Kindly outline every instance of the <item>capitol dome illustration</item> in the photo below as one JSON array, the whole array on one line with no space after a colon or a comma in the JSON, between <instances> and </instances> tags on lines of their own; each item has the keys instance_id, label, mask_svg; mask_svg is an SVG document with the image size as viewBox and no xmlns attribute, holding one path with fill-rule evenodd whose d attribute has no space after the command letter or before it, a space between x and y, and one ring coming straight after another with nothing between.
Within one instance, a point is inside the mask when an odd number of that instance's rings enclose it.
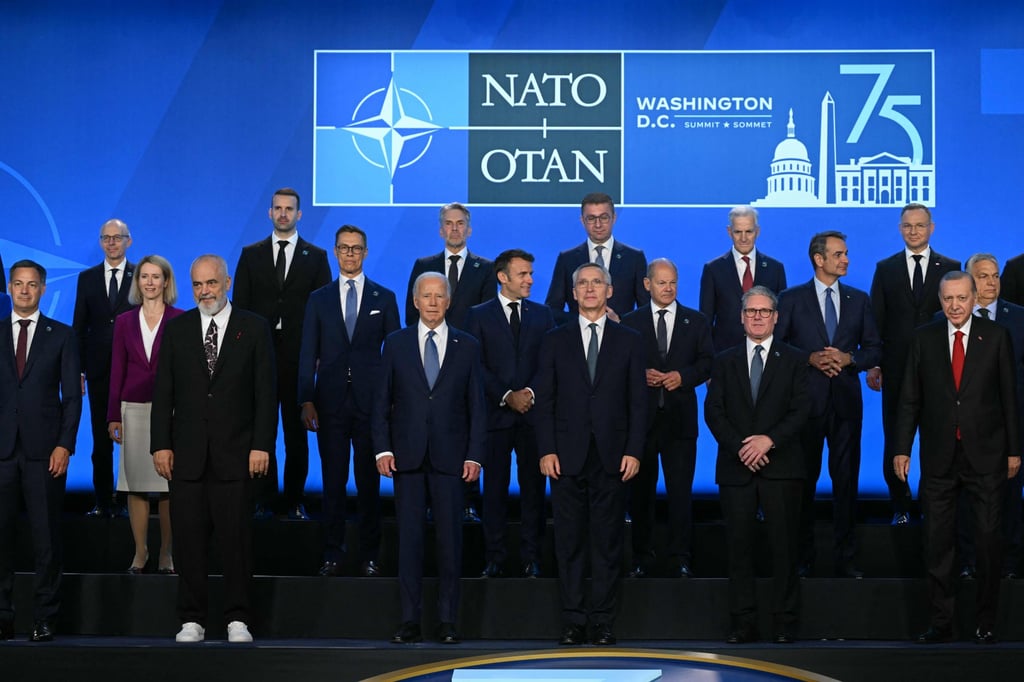
<instances>
[{"instance_id":1,"label":"capitol dome illustration","mask_svg":"<svg viewBox=\"0 0 1024 682\"><path fill-rule=\"evenodd\" d=\"M776 147L770 167L770 175L767 179L767 195L756 203L760 205L778 205L783 206L817 204L819 200L815 192L815 179L812 174L812 167L806 146L795 135L795 126L792 109L790 109L786 137Z\"/></svg>"}]
</instances>

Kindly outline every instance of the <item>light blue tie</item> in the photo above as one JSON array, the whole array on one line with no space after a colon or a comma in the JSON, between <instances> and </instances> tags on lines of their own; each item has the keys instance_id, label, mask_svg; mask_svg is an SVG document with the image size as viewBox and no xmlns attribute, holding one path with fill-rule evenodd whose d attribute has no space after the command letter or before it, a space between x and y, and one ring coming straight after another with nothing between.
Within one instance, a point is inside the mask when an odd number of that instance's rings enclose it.
<instances>
[{"instance_id":1,"label":"light blue tie","mask_svg":"<svg viewBox=\"0 0 1024 682\"><path fill-rule=\"evenodd\" d=\"M438 377L440 369L439 356L437 346L434 340L436 332L432 330L428 332L424 355L424 369L429 388L432 390Z\"/></svg>"},{"instance_id":2,"label":"light blue tie","mask_svg":"<svg viewBox=\"0 0 1024 682\"><path fill-rule=\"evenodd\" d=\"M606 247L602 245L598 245L594 247L596 252L596 257L594 262L602 267L606 267L602 252Z\"/></svg>"},{"instance_id":3,"label":"light blue tie","mask_svg":"<svg viewBox=\"0 0 1024 682\"><path fill-rule=\"evenodd\" d=\"M754 349L755 352L752 358L750 372L750 381L752 402L756 403L758 395L759 387L763 372L763 360L761 356L764 349L762 345L756 345Z\"/></svg>"},{"instance_id":4,"label":"light blue tie","mask_svg":"<svg viewBox=\"0 0 1024 682\"><path fill-rule=\"evenodd\" d=\"M837 312L833 302L831 288L826 288L825 292L826 296L825 301L825 325L829 343L833 341L838 322Z\"/></svg>"},{"instance_id":5,"label":"light blue tie","mask_svg":"<svg viewBox=\"0 0 1024 682\"><path fill-rule=\"evenodd\" d=\"M591 332L588 346L587 359L587 363L590 379L592 383L595 381L599 350L598 346L597 327L597 323L589 323L590 332Z\"/></svg>"},{"instance_id":6,"label":"light blue tie","mask_svg":"<svg viewBox=\"0 0 1024 682\"><path fill-rule=\"evenodd\" d=\"M357 294L355 286L355 280L349 278L347 281L348 290L346 296L346 302L344 320L350 342L353 338L356 324L358 305Z\"/></svg>"}]
</instances>

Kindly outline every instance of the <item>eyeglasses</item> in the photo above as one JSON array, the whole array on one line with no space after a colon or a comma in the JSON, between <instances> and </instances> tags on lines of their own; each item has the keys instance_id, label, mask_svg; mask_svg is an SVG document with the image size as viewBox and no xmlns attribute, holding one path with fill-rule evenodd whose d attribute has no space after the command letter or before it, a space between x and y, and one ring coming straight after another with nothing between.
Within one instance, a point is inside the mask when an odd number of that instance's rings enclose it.
<instances>
[{"instance_id":1,"label":"eyeglasses","mask_svg":"<svg viewBox=\"0 0 1024 682\"><path fill-rule=\"evenodd\" d=\"M607 213L599 215L587 215L583 216L583 219L586 224L591 225L599 222L602 223L608 223L612 220L612 216Z\"/></svg>"},{"instance_id":2,"label":"eyeglasses","mask_svg":"<svg viewBox=\"0 0 1024 682\"><path fill-rule=\"evenodd\" d=\"M775 310L766 308L745 308L742 312L746 318L753 318L757 317L762 318L767 318L774 314Z\"/></svg>"},{"instance_id":3,"label":"eyeglasses","mask_svg":"<svg viewBox=\"0 0 1024 682\"><path fill-rule=\"evenodd\" d=\"M339 253L349 255L361 255L365 251L366 247L359 245L350 246L348 245L337 245L335 250Z\"/></svg>"},{"instance_id":4,"label":"eyeglasses","mask_svg":"<svg viewBox=\"0 0 1024 682\"><path fill-rule=\"evenodd\" d=\"M900 227L902 231L923 231L927 230L931 223L902 223Z\"/></svg>"},{"instance_id":5,"label":"eyeglasses","mask_svg":"<svg viewBox=\"0 0 1024 682\"><path fill-rule=\"evenodd\" d=\"M129 236L127 235L117 234L115 235L101 235L99 240L103 243L120 243Z\"/></svg>"},{"instance_id":6,"label":"eyeglasses","mask_svg":"<svg viewBox=\"0 0 1024 682\"><path fill-rule=\"evenodd\" d=\"M575 284L576 288L582 289L586 289L590 287L599 288L597 287L606 286L606 282L602 279L594 279L590 280L578 280Z\"/></svg>"}]
</instances>

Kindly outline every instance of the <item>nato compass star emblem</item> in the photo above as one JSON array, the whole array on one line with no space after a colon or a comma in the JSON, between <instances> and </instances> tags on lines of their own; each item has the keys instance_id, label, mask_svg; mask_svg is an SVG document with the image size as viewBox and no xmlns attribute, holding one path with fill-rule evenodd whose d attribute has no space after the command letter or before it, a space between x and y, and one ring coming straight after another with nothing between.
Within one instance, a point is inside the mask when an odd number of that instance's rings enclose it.
<instances>
[{"instance_id":1,"label":"nato compass star emblem","mask_svg":"<svg viewBox=\"0 0 1024 682\"><path fill-rule=\"evenodd\" d=\"M373 166L386 169L393 181L398 169L410 166L422 158L430 146L433 133L443 127L433 123L433 117L429 107L421 97L411 90L399 87L393 75L387 87L375 90L365 96L357 105L352 115L352 123L343 127L351 134L356 151L362 158Z\"/></svg>"}]
</instances>

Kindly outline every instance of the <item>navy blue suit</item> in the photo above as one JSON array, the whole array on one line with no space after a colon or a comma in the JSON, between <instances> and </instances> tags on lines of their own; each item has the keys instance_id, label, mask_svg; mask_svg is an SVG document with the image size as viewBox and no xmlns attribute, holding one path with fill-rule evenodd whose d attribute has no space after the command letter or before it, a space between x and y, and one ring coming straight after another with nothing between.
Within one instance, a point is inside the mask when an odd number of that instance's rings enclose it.
<instances>
[{"instance_id":1,"label":"navy blue suit","mask_svg":"<svg viewBox=\"0 0 1024 682\"><path fill-rule=\"evenodd\" d=\"M669 392L659 387L648 387L646 438L643 465L631 484L632 539L634 562L639 565L647 564L654 559L653 537L659 452L664 473L669 509L669 533L668 556L678 564L690 565L691 555L692 521L691 497L696 458L696 441L698 434L696 388L709 378L714 354L709 323L699 311L683 306L677 302L673 323L668 330L668 353L663 357L659 351L652 305L644 305L622 319L623 324L640 332L644 340L646 367L663 372L679 371L682 382L679 388Z\"/></svg>"},{"instance_id":2,"label":"navy blue suit","mask_svg":"<svg viewBox=\"0 0 1024 682\"><path fill-rule=\"evenodd\" d=\"M646 423L647 395L642 337L632 329L606 319L593 383L589 375L584 341L576 315L567 323L550 331L542 341L536 390L535 420L539 455L558 454L561 476L551 482L556 554L558 564L563 617L567 625L585 626L588 616L585 606L584 576L587 559L585 551L589 540L592 581L589 618L594 625L613 623L622 561L625 485L621 480L620 466L624 455L642 459Z\"/></svg>"},{"instance_id":3,"label":"navy blue suit","mask_svg":"<svg viewBox=\"0 0 1024 682\"><path fill-rule=\"evenodd\" d=\"M699 309L712 325L712 339L717 353L738 344L745 339L740 316L741 299L743 292L731 249L723 255L704 264L700 282ZM784 265L757 249L755 262L750 263L754 285L764 286L777 294L787 287Z\"/></svg>"},{"instance_id":4,"label":"navy blue suit","mask_svg":"<svg viewBox=\"0 0 1024 682\"><path fill-rule=\"evenodd\" d=\"M14 616L12 593L14 575L15 531L20 501L23 496L29 518L35 558L34 603L33 614L36 621L55 618L59 607L62 572L62 551L60 519L67 475L53 478L48 471L50 454L60 445L73 454L82 406L78 349L72 328L40 314L34 333L22 378L18 379L15 358L16 338L9 313L0 320L0 623L12 625Z\"/></svg>"},{"instance_id":5,"label":"navy blue suit","mask_svg":"<svg viewBox=\"0 0 1024 682\"><path fill-rule=\"evenodd\" d=\"M815 369L808 370L808 390L811 406L810 416L802 432L804 454L807 458L807 475L805 479L801 512L801 561L810 566L814 561L814 494L821 467L822 446L828 440L828 466L833 491L836 571L850 567L855 553L855 529L863 417L863 406L859 373L877 365L881 359L881 343L868 296L865 292L838 282L832 285L838 305L839 316L834 338L829 340L813 280L784 290L779 298L779 320L775 333L780 339L804 352L806 360L812 353L830 346L852 354L854 363L832 378Z\"/></svg>"},{"instance_id":6,"label":"navy blue suit","mask_svg":"<svg viewBox=\"0 0 1024 682\"><path fill-rule=\"evenodd\" d=\"M533 409L522 415L503 403L506 392L534 386L541 341L546 332L555 326L551 311L547 306L524 299L519 302L521 326L517 343L498 297L470 309L466 319L466 330L480 341L482 348L484 385L487 404L489 447L483 485L483 518L486 560L501 565L506 556L505 535L512 449L516 450L517 474L520 491L522 529L520 555L523 562L539 561L541 542L546 524L544 509L545 478L540 472L536 441Z\"/></svg>"},{"instance_id":7,"label":"navy blue suit","mask_svg":"<svg viewBox=\"0 0 1024 682\"><path fill-rule=\"evenodd\" d=\"M647 262L644 252L615 239L611 255L603 254L606 267L612 277L613 293L607 305L621 317L638 307L649 303L650 297L643 284L647 268ZM580 266L590 262L588 241L562 252L557 257L545 302L554 312L556 323L561 324L576 319L577 303L573 296L574 284L572 277L575 270Z\"/></svg>"},{"instance_id":8,"label":"navy blue suit","mask_svg":"<svg viewBox=\"0 0 1024 682\"><path fill-rule=\"evenodd\" d=\"M325 537L325 561L338 562L344 553L346 492L351 451L358 498L360 552L362 561L376 561L380 542L379 476L370 439L370 418L374 393L381 380L381 347L386 336L400 327L396 297L392 291L366 278L353 337L349 338L343 314L343 290L348 287L341 278L313 292L306 305L298 369L298 404L313 403L319 419L317 440L322 470Z\"/></svg>"},{"instance_id":9,"label":"navy blue suit","mask_svg":"<svg viewBox=\"0 0 1024 682\"><path fill-rule=\"evenodd\" d=\"M428 385L419 348L417 323L388 335L384 343L380 389L375 394L371 420L374 452L392 452L396 469L394 476L396 510L399 528L399 579L403 621L421 622L424 533L428 487L435 523L438 547L437 556L440 581L438 612L440 622L456 623L459 604L462 539L463 467L467 460L483 463L486 451L487 417L484 397L479 343L470 335L449 326L445 354L433 390Z\"/></svg>"},{"instance_id":10,"label":"navy blue suit","mask_svg":"<svg viewBox=\"0 0 1024 682\"><path fill-rule=\"evenodd\" d=\"M460 329L465 329L465 318L470 308L493 298L496 294L497 282L492 261L467 251L466 261L463 265L458 284L452 293L451 302L445 317L448 324ZM415 325L419 320L419 314L413 303L413 286L417 277L424 272L439 272L447 276L449 266L447 251L417 259L413 266L409 279L405 307L405 326Z\"/></svg>"}]
</instances>

